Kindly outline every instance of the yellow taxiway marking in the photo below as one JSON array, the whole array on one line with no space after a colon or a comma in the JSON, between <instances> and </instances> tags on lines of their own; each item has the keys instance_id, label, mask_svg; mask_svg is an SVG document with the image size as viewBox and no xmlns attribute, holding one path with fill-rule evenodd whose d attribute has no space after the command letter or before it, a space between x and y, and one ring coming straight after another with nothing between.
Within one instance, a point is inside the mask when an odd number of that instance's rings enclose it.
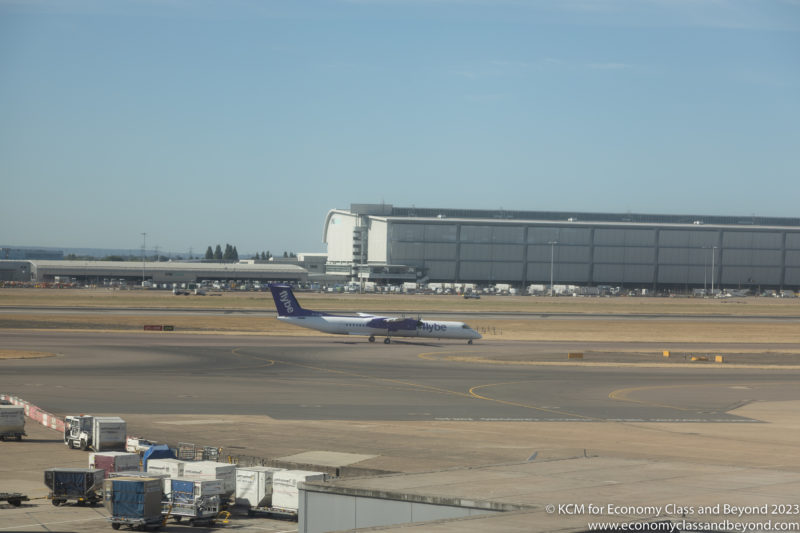
<instances>
[{"instance_id":1,"label":"yellow taxiway marking","mask_svg":"<svg viewBox=\"0 0 800 533\"><path fill-rule=\"evenodd\" d=\"M616 362L588 361L584 359L575 359L567 361L514 361L489 359L478 356L442 355L447 354L458 354L466 352L460 351L456 352L426 352L418 354L419 358L432 361L443 361L482 364L517 366L556 366L579 367L657 368L699 368L732 369L740 370L745 369L780 370L800 370L800 365L774 365L711 363L706 364L700 363L667 363L645 362Z\"/></svg>"},{"instance_id":2,"label":"yellow taxiway marking","mask_svg":"<svg viewBox=\"0 0 800 533\"><path fill-rule=\"evenodd\" d=\"M557 410L516 402L486 397L474 392L479 389L498 386L513 385L523 383L529 383L533 380L524 380L522 381L516 381L490 384L480 385L473 387L469 390L470 395L479 399L507 405L519 407L566 416L578 417L589 420L602 421L602 419L561 410Z\"/></svg>"},{"instance_id":3,"label":"yellow taxiway marking","mask_svg":"<svg viewBox=\"0 0 800 533\"><path fill-rule=\"evenodd\" d=\"M730 383L681 384L669 385L647 386L635 387L619 389L609 393L608 398L614 400L641 404L656 407L662 407L685 411L695 411L704 410L704 408L687 408L635 399L630 398L629 395L637 392L673 389L713 387L722 387L729 388L733 386L739 386L754 387L768 385L787 385L793 382L755 382L751 383L737 383L734 385Z\"/></svg>"},{"instance_id":4,"label":"yellow taxiway marking","mask_svg":"<svg viewBox=\"0 0 800 533\"><path fill-rule=\"evenodd\" d=\"M234 370L251 369L268 367L274 365L276 361L249 354L244 354L239 352L240 348L236 348L231 351L234 356L241 357L249 357L261 361L266 362L266 364L254 366L247 366L230 368Z\"/></svg>"},{"instance_id":5,"label":"yellow taxiway marking","mask_svg":"<svg viewBox=\"0 0 800 533\"><path fill-rule=\"evenodd\" d=\"M270 362L270 365L261 365L264 367L273 365L276 363L302 368L306 368L318 371L376 381L385 382L412 388L414 390L419 390L460 396L465 397L471 397L469 394L433 386L420 384L387 378L382 378L359 373L355 372L322 367L279 360L268 359L264 359L254 355L238 353L236 348L233 353L239 356L247 356L256 359Z\"/></svg>"},{"instance_id":6,"label":"yellow taxiway marking","mask_svg":"<svg viewBox=\"0 0 800 533\"><path fill-rule=\"evenodd\" d=\"M400 385L415 390L451 395L496 403L556 414L560 416L576 417L591 420L602 421L602 419L559 410L549 409L527 404L488 397L478 394L476 390L484 388L519 383L525 383L530 381L524 381L478 385L469 389L468 393L461 392L434 386L415 383L401 380L371 376L356 372L322 367L317 366L270 359L270 363L278 363L301 368L305 368L328 373ZM259 360L259 356L250 356ZM250 355L237 353L236 355Z\"/></svg>"}]
</instances>

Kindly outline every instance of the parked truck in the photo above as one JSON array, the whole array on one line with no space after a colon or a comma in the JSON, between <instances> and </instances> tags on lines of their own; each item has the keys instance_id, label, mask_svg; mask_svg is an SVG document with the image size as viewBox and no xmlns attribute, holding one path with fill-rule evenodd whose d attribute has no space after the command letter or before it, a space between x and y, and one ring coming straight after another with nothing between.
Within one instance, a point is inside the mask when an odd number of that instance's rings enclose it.
<instances>
[{"instance_id":1,"label":"parked truck","mask_svg":"<svg viewBox=\"0 0 800 533\"><path fill-rule=\"evenodd\" d=\"M87 415L78 416L67 416L65 420L64 443L70 448L78 448L82 450L92 449L97 452L106 451L124 451L126 443L126 422L120 417L102 417Z\"/></svg>"},{"instance_id":2,"label":"parked truck","mask_svg":"<svg viewBox=\"0 0 800 533\"><path fill-rule=\"evenodd\" d=\"M11 405L0 405L0 440L13 439L20 441L22 437L26 435L24 428L25 424L24 407Z\"/></svg>"}]
</instances>

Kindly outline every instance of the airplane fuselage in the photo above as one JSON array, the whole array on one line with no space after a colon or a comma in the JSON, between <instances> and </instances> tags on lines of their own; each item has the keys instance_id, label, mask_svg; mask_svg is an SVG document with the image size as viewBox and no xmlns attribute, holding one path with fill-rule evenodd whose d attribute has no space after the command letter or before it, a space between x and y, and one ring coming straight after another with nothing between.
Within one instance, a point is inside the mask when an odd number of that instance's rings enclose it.
<instances>
[{"instance_id":1,"label":"airplane fuselage","mask_svg":"<svg viewBox=\"0 0 800 533\"><path fill-rule=\"evenodd\" d=\"M401 317L390 317L361 314L354 316L335 315L303 308L294 296L290 286L274 284L270 286L278 315L278 319L283 322L331 334L368 336L370 342L374 342L376 336L385 336L384 343L390 343L392 337L408 337L450 339L465 339L470 345L474 339L480 339L481 335L463 322L445 321L435 321Z\"/></svg>"},{"instance_id":2,"label":"airplane fuselage","mask_svg":"<svg viewBox=\"0 0 800 533\"><path fill-rule=\"evenodd\" d=\"M481 336L462 322L446 321L438 321L406 319L400 323L384 322L377 324L375 317L323 316L291 317L279 316L278 319L287 323L332 334L398 337L444 338L457 339L477 339Z\"/></svg>"}]
</instances>

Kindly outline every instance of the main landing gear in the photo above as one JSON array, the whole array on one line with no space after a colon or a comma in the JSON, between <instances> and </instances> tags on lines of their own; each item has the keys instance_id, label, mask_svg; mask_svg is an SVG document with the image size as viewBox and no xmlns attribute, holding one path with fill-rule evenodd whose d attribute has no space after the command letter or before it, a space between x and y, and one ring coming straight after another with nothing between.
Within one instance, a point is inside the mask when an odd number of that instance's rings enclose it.
<instances>
[{"instance_id":1,"label":"main landing gear","mask_svg":"<svg viewBox=\"0 0 800 533\"><path fill-rule=\"evenodd\" d=\"M370 335L368 339L370 343L374 343L376 340L374 335ZM392 342L391 341L390 337L386 337L384 340L385 345L386 344L390 344Z\"/></svg>"},{"instance_id":2,"label":"main landing gear","mask_svg":"<svg viewBox=\"0 0 800 533\"><path fill-rule=\"evenodd\" d=\"M374 343L375 341L375 336L373 335L371 335L368 339L370 343Z\"/></svg>"}]
</instances>

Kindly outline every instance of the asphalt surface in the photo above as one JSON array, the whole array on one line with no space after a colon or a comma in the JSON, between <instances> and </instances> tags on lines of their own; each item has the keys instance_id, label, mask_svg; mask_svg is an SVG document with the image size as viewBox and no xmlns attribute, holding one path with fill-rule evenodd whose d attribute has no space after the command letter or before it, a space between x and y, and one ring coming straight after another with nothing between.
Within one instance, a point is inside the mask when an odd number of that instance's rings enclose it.
<instances>
[{"instance_id":1,"label":"asphalt surface","mask_svg":"<svg viewBox=\"0 0 800 533\"><path fill-rule=\"evenodd\" d=\"M571 421L752 422L727 412L753 401L800 399L800 369L738 368L714 366L664 365L659 362L660 347L651 346L652 357L633 367L621 364L629 356L607 344L601 357L552 365L553 354L561 352L563 360L575 345L564 343L481 342L471 346L453 341L370 343L361 338L148 334L3 331L2 348L56 353L52 358L3 360L0 390L19 396L55 414L102 411L119 414L178 414L261 415L280 420L479 421ZM507 361L469 362L506 353L519 365Z\"/></svg>"},{"instance_id":2,"label":"asphalt surface","mask_svg":"<svg viewBox=\"0 0 800 533\"><path fill-rule=\"evenodd\" d=\"M794 354L768 356L770 345L722 347L740 353L747 365L689 364L684 357L662 358L662 344L481 341L471 346L457 341L369 343L363 338L208 335L0 330L1 349L54 353L54 357L0 360L0 389L56 414L119 414L129 421L129 429L164 442L187 441L225 447L226 452L320 465L332 457L344 468L399 472L425 472L447 484L449 470L512 462L527 464L573 457L624 457L686 460L681 467L692 473L692 464L749 465L756 469L746 473L747 483L765 482L784 471L796 471L798 465L796 407L800 394L800 370ZM22 443L5 443L0 460L0 488L23 490L34 499L20 508L0 508L0 531L108 531L103 508L51 507L41 481L41 470L51 466L83 466L86 453L65 449L57 432L31 427ZM296 523L238 516L225 529L283 532L296 531ZM517 523L476 523L474 530L529 530L530 517L520 517ZM620 493L609 489L598 490L593 481L577 502ZM670 482L661 479L651 485L624 485L626 489L643 495ZM718 490L705 488L715 502L728 501ZM477 472L465 485L481 488L483 480ZM670 498L687 490L680 480L671 489ZM585 359L567 361L567 352L583 351ZM183 531L185 525L168 525L165 531ZM720 345L708 346L708 353L719 353Z\"/></svg>"}]
</instances>

